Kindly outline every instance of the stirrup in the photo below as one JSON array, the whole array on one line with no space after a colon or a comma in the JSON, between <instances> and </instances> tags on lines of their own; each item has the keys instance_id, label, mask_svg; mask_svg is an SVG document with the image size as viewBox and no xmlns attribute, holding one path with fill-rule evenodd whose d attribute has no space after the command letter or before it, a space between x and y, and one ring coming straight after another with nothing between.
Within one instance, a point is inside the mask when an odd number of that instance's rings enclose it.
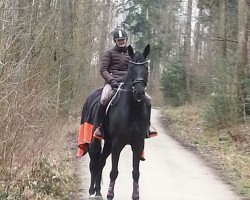
<instances>
[{"instance_id":1,"label":"stirrup","mask_svg":"<svg viewBox=\"0 0 250 200\"><path fill-rule=\"evenodd\" d=\"M146 138L149 138L154 137L158 135L157 131L151 126L150 125L147 133Z\"/></svg>"},{"instance_id":2,"label":"stirrup","mask_svg":"<svg viewBox=\"0 0 250 200\"><path fill-rule=\"evenodd\" d=\"M93 137L100 140L104 140L104 136L102 132L100 127L97 127L93 135Z\"/></svg>"}]
</instances>

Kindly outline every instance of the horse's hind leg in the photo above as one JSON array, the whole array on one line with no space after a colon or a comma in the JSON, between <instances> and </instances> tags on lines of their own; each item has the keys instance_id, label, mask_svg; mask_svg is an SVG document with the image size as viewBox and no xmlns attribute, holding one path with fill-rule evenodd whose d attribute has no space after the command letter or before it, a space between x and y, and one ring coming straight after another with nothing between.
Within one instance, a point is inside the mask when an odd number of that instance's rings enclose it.
<instances>
[{"instance_id":1,"label":"horse's hind leg","mask_svg":"<svg viewBox=\"0 0 250 200\"><path fill-rule=\"evenodd\" d=\"M118 142L113 141L112 148L112 168L110 174L110 182L107 196L107 200L112 200L114 197L114 189L115 181L117 177L119 172L118 171L118 163L121 151L124 147L126 145L121 144Z\"/></svg>"},{"instance_id":2,"label":"horse's hind leg","mask_svg":"<svg viewBox=\"0 0 250 200\"><path fill-rule=\"evenodd\" d=\"M107 141L105 141L102 153L101 154L99 161L99 167L97 172L96 181L95 190L96 188L96 196L102 196L101 193L101 183L102 171L106 163L106 160L109 155L110 155L111 151L111 142Z\"/></svg>"},{"instance_id":3,"label":"horse's hind leg","mask_svg":"<svg viewBox=\"0 0 250 200\"><path fill-rule=\"evenodd\" d=\"M95 188L96 179L98 167L98 164L101 152L101 142L95 139L90 143L89 148L89 152L90 160L89 167L91 175L91 181L89 190L89 194L90 196L95 194L96 189Z\"/></svg>"}]
</instances>

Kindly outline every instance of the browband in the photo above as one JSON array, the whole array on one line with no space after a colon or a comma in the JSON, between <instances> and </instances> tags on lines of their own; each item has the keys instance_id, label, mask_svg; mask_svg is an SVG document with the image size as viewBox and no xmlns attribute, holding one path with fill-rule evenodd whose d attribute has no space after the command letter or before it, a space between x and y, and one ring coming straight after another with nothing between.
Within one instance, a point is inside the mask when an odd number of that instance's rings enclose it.
<instances>
[{"instance_id":1,"label":"browband","mask_svg":"<svg viewBox=\"0 0 250 200\"><path fill-rule=\"evenodd\" d=\"M142 62L143 63L138 63L131 61L128 62L136 65L142 65L148 63L148 61Z\"/></svg>"}]
</instances>

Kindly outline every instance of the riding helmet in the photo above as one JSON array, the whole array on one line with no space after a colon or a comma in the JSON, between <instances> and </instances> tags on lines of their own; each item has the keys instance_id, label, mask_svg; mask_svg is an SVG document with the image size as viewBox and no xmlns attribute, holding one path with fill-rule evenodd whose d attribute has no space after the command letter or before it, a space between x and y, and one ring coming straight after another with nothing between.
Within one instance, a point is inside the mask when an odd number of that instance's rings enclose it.
<instances>
[{"instance_id":1,"label":"riding helmet","mask_svg":"<svg viewBox=\"0 0 250 200\"><path fill-rule=\"evenodd\" d=\"M113 39L114 41L118 39L127 39L128 38L127 34L124 30L118 29L116 29L113 34Z\"/></svg>"}]
</instances>

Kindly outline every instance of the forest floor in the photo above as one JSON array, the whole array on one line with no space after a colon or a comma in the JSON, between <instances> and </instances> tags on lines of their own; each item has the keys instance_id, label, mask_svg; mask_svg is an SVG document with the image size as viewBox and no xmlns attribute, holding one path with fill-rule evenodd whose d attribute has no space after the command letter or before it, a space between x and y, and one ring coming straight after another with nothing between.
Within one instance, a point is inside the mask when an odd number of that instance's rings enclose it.
<instances>
[{"instance_id":1,"label":"forest floor","mask_svg":"<svg viewBox=\"0 0 250 200\"><path fill-rule=\"evenodd\" d=\"M204 158L213 168L217 170L220 175L225 181L233 186L238 193L243 195L248 199L250 199L250 120L246 123L236 125L222 129L208 129L204 128L200 113L202 106L197 104L198 105L187 105L177 108L166 108L162 110L170 131L169 132L171 136L188 148L196 152Z\"/></svg>"}]
</instances>

